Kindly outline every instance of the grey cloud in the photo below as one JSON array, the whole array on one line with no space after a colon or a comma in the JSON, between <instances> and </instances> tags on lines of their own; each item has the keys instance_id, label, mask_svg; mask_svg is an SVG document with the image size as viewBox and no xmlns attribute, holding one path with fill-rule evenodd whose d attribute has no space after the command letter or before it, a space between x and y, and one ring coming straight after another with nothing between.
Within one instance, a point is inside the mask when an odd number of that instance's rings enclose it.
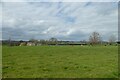
<instances>
[{"instance_id":1,"label":"grey cloud","mask_svg":"<svg viewBox=\"0 0 120 80\"><path fill-rule=\"evenodd\" d=\"M4 16L3 14L3 39L8 39L7 33L4 33L5 32L11 33L14 35L12 35L14 39L22 39L29 40L30 38L43 39L48 39L52 37L55 37L62 40L87 40L91 32L96 31L100 32L103 37L103 40L106 40L106 35L109 34L117 34L118 29L117 28L117 4L115 3L84 3L78 3L64 2L60 3L54 2L56 3L49 2L44 3L38 2L39 3L34 2L30 3L26 2L16 3L12 3L6 2L8 3L4 3L3 10Z\"/></svg>"}]
</instances>

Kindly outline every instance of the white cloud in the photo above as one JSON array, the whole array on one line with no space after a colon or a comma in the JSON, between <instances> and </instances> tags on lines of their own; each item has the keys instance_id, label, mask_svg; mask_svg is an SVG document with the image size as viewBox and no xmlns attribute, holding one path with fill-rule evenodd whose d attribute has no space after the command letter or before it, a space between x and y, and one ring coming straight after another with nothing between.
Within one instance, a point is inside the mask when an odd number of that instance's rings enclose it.
<instances>
[{"instance_id":1,"label":"white cloud","mask_svg":"<svg viewBox=\"0 0 120 80\"><path fill-rule=\"evenodd\" d=\"M51 37L55 37L59 39L68 40L80 40L87 39L90 33L94 31L98 31L99 32L104 36L111 33L113 34L117 34L118 27L117 22L118 16L117 3L110 2L106 3L96 2L92 3L90 2L86 3L80 2L74 3L68 2L60 3L56 3L48 2L42 3L40 2L36 3L20 2L22 3L16 2L17 3L13 2L14 3L5 2L3 6L3 14L4 12L3 19L3 29L4 31L13 33L14 38L16 37L20 39L29 39L34 36L35 38L40 39L47 39ZM20 37L16 34L18 34L16 30L20 30L19 33L20 34L25 34L21 37ZM8 35L5 33L3 33L3 35ZM6 39L9 37L2 37ZM106 39L105 37L102 39Z\"/></svg>"},{"instance_id":2,"label":"white cloud","mask_svg":"<svg viewBox=\"0 0 120 80\"><path fill-rule=\"evenodd\" d=\"M120 0L2 0L2 2L118 2Z\"/></svg>"}]
</instances>

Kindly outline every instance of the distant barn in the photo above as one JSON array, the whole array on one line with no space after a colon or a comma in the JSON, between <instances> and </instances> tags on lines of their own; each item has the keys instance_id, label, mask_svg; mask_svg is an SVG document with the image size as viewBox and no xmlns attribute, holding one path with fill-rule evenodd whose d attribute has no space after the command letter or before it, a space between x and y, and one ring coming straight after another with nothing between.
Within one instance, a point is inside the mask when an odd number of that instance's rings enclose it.
<instances>
[{"instance_id":1,"label":"distant barn","mask_svg":"<svg viewBox=\"0 0 120 80\"><path fill-rule=\"evenodd\" d=\"M27 46L35 46L35 43L31 42L27 42Z\"/></svg>"}]
</instances>

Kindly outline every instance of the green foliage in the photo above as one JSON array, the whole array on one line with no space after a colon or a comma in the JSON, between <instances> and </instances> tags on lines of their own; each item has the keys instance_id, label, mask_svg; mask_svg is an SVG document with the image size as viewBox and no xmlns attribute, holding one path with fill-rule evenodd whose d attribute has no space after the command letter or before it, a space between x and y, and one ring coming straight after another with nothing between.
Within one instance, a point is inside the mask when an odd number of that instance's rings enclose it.
<instances>
[{"instance_id":1,"label":"green foliage","mask_svg":"<svg viewBox=\"0 0 120 80\"><path fill-rule=\"evenodd\" d=\"M3 59L3 78L114 78L118 77L118 67L117 69L118 63L118 47L116 46L17 46L15 47L3 46L3 55L2 53Z\"/></svg>"}]
</instances>

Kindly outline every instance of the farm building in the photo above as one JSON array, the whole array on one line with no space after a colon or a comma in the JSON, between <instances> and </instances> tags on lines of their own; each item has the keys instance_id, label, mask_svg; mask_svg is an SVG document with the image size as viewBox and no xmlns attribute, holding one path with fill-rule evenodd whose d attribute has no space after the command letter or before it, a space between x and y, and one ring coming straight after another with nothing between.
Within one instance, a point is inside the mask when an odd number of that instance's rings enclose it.
<instances>
[{"instance_id":1,"label":"farm building","mask_svg":"<svg viewBox=\"0 0 120 80\"><path fill-rule=\"evenodd\" d=\"M35 46L35 43L31 42L27 42L27 44L25 45L30 46Z\"/></svg>"}]
</instances>

